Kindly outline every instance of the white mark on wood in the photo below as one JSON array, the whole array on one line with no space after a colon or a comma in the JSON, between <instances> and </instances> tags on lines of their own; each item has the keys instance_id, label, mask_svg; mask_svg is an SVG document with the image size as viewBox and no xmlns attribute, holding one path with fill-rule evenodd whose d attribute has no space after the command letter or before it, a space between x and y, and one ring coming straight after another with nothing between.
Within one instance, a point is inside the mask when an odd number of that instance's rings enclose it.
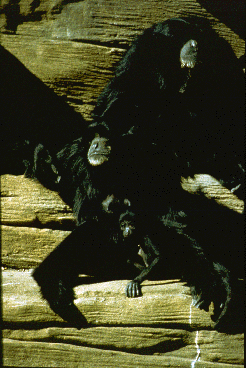
<instances>
[{"instance_id":1,"label":"white mark on wood","mask_svg":"<svg viewBox=\"0 0 246 368\"><path fill-rule=\"evenodd\" d=\"M200 352L201 352L200 348L198 344L198 339L199 331L196 331L195 344L197 352L197 354L195 358L191 363L191 368L194 368L196 363L196 362L200 360Z\"/></svg>"},{"instance_id":2,"label":"white mark on wood","mask_svg":"<svg viewBox=\"0 0 246 368\"><path fill-rule=\"evenodd\" d=\"M199 331L196 331L195 344L196 349L197 353L196 357L195 358L191 363L191 368L194 368L195 367L195 363L200 360L200 348L198 344L198 337ZM193 303L193 299L190 305L189 323L191 326L192 318L192 306L194 305Z\"/></svg>"},{"instance_id":3,"label":"white mark on wood","mask_svg":"<svg viewBox=\"0 0 246 368\"><path fill-rule=\"evenodd\" d=\"M2 284L2 286L11 285L16 285L21 283L4 283L6 284Z\"/></svg>"}]
</instances>

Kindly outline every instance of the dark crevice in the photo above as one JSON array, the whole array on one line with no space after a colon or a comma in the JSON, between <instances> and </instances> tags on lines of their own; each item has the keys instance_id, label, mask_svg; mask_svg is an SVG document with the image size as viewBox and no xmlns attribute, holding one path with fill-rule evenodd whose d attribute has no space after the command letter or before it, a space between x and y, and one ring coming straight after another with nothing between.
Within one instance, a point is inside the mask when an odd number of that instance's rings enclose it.
<instances>
[{"instance_id":1,"label":"dark crevice","mask_svg":"<svg viewBox=\"0 0 246 368\"><path fill-rule=\"evenodd\" d=\"M88 44L106 47L119 49L116 51L123 51L128 49L129 47L129 41L120 41L114 40L108 41L90 40L79 38L70 39L71 41Z\"/></svg>"},{"instance_id":2,"label":"dark crevice","mask_svg":"<svg viewBox=\"0 0 246 368\"><path fill-rule=\"evenodd\" d=\"M136 327L149 328L157 328L170 329L175 330L175 329L187 331L207 330L209 331L213 329L208 326L204 326L200 327L196 326L193 329L189 324L179 323L163 323L155 322L157 323L147 324L132 323L126 324L119 324L103 323L97 324L89 323L82 329L101 327L111 327L109 328L118 327L125 327L132 328ZM52 321L40 322L35 321L25 322L12 322L2 321L2 329L17 330L36 330L54 327L70 328L75 326L65 322Z\"/></svg>"},{"instance_id":3,"label":"dark crevice","mask_svg":"<svg viewBox=\"0 0 246 368\"><path fill-rule=\"evenodd\" d=\"M6 226L12 227L27 228L41 229L54 230L70 231L74 230L74 229L76 225L76 221L74 219L74 223L72 220L66 220L61 223L50 221L49 223L43 224L37 219L34 221L29 223L21 222L3 223L5 222L0 223L1 225Z\"/></svg>"}]
</instances>

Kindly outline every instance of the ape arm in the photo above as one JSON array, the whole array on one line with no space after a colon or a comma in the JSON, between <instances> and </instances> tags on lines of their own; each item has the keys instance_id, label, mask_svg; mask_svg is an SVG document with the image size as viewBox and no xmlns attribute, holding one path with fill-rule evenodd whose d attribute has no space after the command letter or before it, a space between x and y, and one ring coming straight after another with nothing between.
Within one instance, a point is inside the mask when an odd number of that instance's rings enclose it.
<instances>
[{"instance_id":1,"label":"ape arm","mask_svg":"<svg viewBox=\"0 0 246 368\"><path fill-rule=\"evenodd\" d=\"M142 257L144 261L146 266L142 269L140 274L127 284L125 292L126 292L127 297L138 297L142 295L141 290L140 284L144 281L151 272L151 271L159 261L160 259L160 253L158 249L154 245L148 237L145 237L145 243L143 247L140 247L139 253L138 254Z\"/></svg>"},{"instance_id":2,"label":"ape arm","mask_svg":"<svg viewBox=\"0 0 246 368\"><path fill-rule=\"evenodd\" d=\"M39 181L46 187L53 190L57 190L59 182L61 178L59 174L56 166L58 166L54 164L54 158L50 154L48 150L40 143L35 147L34 154L34 158L33 167L28 167L25 173L25 176L37 179Z\"/></svg>"}]
</instances>

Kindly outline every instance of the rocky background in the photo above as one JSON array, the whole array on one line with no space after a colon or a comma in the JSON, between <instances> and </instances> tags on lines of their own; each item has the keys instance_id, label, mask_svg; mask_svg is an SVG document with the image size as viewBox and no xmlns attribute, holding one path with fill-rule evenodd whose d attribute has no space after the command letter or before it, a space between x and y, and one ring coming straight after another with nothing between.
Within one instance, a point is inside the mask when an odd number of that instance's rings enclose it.
<instances>
[{"instance_id":1,"label":"rocky background","mask_svg":"<svg viewBox=\"0 0 246 368\"><path fill-rule=\"evenodd\" d=\"M47 254L68 235L75 225L72 211L60 198L57 193L47 190L38 183L21 175L15 176L7 174L1 177L2 280L3 346L3 366L48 367L193 367L200 368L215 367L243 367L243 347L244 339L242 334L227 335L213 330L210 314L192 307L188 288L178 280L168 280L144 283L142 298L128 300L123 293L127 280L99 284L78 286L75 290L77 295L76 304L89 322L89 327L81 331L70 327L50 310L48 304L41 299L38 287L30 275L31 269L44 259ZM230 42L238 58L244 59L244 2L224 0L211 1L179 0L86 0L82 1L62 0L2 0L0 10L1 44L32 73L59 95L88 121L97 97L114 72L114 67L136 35L152 24L174 16L201 15L210 19L215 29ZM25 105L28 113L31 106ZM22 76L25 85L24 72ZM237 206L242 207L241 201Z\"/></svg>"}]
</instances>

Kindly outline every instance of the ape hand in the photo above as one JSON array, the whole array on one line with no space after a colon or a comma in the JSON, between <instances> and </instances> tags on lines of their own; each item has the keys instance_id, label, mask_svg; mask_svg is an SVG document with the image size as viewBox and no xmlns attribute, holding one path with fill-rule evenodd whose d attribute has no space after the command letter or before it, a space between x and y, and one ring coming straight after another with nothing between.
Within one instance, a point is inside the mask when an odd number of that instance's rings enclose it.
<instances>
[{"instance_id":1,"label":"ape hand","mask_svg":"<svg viewBox=\"0 0 246 368\"><path fill-rule=\"evenodd\" d=\"M131 298L138 297L142 296L141 287L139 282L137 281L132 280L132 281L128 283L125 290L126 294L127 297Z\"/></svg>"}]
</instances>

